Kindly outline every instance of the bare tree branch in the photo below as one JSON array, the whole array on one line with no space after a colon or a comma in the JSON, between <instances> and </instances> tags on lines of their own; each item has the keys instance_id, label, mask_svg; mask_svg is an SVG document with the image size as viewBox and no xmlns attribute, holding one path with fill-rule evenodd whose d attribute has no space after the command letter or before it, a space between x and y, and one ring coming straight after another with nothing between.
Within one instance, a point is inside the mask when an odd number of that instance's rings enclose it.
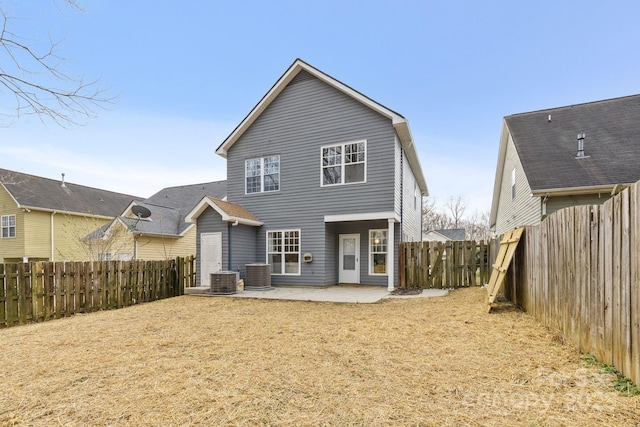
<instances>
[{"instance_id":1,"label":"bare tree branch","mask_svg":"<svg viewBox=\"0 0 640 427\"><path fill-rule=\"evenodd\" d=\"M0 125L8 126L23 115L36 114L42 119L47 118L64 127L83 124L87 118L95 117L98 110L113 102L115 98L107 96L106 91L100 88L98 79L86 81L84 77L75 77L63 71L61 67L65 59L57 54L60 42L50 41L47 48L39 50L35 42L26 40L10 30L11 19L0 6L2 18L2 27L0 34L0 99L6 111L0 111ZM66 5L81 12L81 6L74 0L65 0Z\"/></svg>"}]
</instances>

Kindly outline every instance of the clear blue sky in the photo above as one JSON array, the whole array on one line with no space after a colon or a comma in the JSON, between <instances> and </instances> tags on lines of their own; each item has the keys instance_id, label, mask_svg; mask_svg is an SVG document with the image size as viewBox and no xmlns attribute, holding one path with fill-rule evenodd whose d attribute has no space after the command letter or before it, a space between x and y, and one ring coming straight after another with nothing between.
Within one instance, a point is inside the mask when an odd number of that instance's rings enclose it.
<instances>
[{"instance_id":1,"label":"clear blue sky","mask_svg":"<svg viewBox=\"0 0 640 427\"><path fill-rule=\"evenodd\" d=\"M64 129L35 117L24 117L9 127L0 129L0 167L57 179L64 171L67 181L147 197L165 187L226 179L226 165L213 151L296 58L300 58L408 118L431 194L441 206L449 196L464 195L470 211L489 211L502 121L505 115L640 93L640 2L634 1L388 1L222 1L78 0L86 11L78 13L66 7L62 0L0 1L7 15L22 18L11 22L15 31L30 40L64 40L59 52L68 60L62 64L68 72L98 79L118 98L115 104L80 128Z\"/></svg>"}]
</instances>

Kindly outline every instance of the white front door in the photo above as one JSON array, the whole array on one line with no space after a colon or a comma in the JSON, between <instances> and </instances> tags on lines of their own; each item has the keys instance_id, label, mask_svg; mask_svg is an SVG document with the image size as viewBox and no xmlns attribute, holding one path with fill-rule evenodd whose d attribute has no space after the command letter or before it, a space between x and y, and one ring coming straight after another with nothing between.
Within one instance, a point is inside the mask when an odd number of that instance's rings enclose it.
<instances>
[{"instance_id":1,"label":"white front door","mask_svg":"<svg viewBox=\"0 0 640 427\"><path fill-rule=\"evenodd\" d=\"M339 234L339 283L360 283L360 264L359 260L360 256L360 238L359 234Z\"/></svg>"},{"instance_id":2,"label":"white front door","mask_svg":"<svg viewBox=\"0 0 640 427\"><path fill-rule=\"evenodd\" d=\"M200 286L209 287L210 285L210 274L218 272L222 269L222 232L215 232L213 233L202 233L200 239Z\"/></svg>"}]
</instances>

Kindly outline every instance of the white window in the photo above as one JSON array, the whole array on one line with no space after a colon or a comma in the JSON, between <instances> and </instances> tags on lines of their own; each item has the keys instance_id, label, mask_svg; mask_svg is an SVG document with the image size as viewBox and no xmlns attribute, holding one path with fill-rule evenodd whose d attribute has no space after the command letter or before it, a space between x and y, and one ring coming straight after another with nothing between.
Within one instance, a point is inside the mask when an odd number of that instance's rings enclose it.
<instances>
[{"instance_id":1,"label":"white window","mask_svg":"<svg viewBox=\"0 0 640 427\"><path fill-rule=\"evenodd\" d=\"M279 191L280 175L280 156L272 156L262 158L245 160L245 170L246 194L253 193Z\"/></svg>"},{"instance_id":2,"label":"white window","mask_svg":"<svg viewBox=\"0 0 640 427\"><path fill-rule=\"evenodd\" d=\"M515 166L512 170L511 175L511 196L512 200L514 200L516 195L516 170Z\"/></svg>"},{"instance_id":3,"label":"white window","mask_svg":"<svg viewBox=\"0 0 640 427\"><path fill-rule=\"evenodd\" d=\"M102 252L98 253L98 260L101 261L111 261L112 259L112 254L109 252Z\"/></svg>"},{"instance_id":4,"label":"white window","mask_svg":"<svg viewBox=\"0 0 640 427\"><path fill-rule=\"evenodd\" d=\"M321 185L326 186L344 184L365 182L366 178L366 141L361 141L321 147L321 158L322 170Z\"/></svg>"},{"instance_id":5,"label":"white window","mask_svg":"<svg viewBox=\"0 0 640 427\"><path fill-rule=\"evenodd\" d=\"M369 230L369 275L387 275L387 249L388 245L387 236L388 230L384 229L377 230Z\"/></svg>"},{"instance_id":6,"label":"white window","mask_svg":"<svg viewBox=\"0 0 640 427\"><path fill-rule=\"evenodd\" d=\"M271 231L267 232L267 263L271 265L272 274L289 275L300 275L300 230L288 230L286 231Z\"/></svg>"},{"instance_id":7,"label":"white window","mask_svg":"<svg viewBox=\"0 0 640 427\"><path fill-rule=\"evenodd\" d=\"M1 238L16 238L16 215L3 215L1 218Z\"/></svg>"}]
</instances>

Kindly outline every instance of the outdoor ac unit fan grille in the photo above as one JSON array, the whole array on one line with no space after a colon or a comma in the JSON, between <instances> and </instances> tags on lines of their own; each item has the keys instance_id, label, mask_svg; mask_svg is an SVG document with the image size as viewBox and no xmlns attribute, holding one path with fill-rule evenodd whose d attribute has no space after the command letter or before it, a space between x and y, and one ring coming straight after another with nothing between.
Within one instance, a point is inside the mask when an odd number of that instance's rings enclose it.
<instances>
[{"instance_id":1,"label":"outdoor ac unit fan grille","mask_svg":"<svg viewBox=\"0 0 640 427\"><path fill-rule=\"evenodd\" d=\"M213 294L218 295L222 295L235 294L237 291L237 273L233 272L220 272L211 274L210 291Z\"/></svg>"},{"instance_id":2,"label":"outdoor ac unit fan grille","mask_svg":"<svg viewBox=\"0 0 640 427\"><path fill-rule=\"evenodd\" d=\"M246 264L246 276L245 289L250 288L250 289L263 288L271 288L271 266L268 264Z\"/></svg>"}]
</instances>

